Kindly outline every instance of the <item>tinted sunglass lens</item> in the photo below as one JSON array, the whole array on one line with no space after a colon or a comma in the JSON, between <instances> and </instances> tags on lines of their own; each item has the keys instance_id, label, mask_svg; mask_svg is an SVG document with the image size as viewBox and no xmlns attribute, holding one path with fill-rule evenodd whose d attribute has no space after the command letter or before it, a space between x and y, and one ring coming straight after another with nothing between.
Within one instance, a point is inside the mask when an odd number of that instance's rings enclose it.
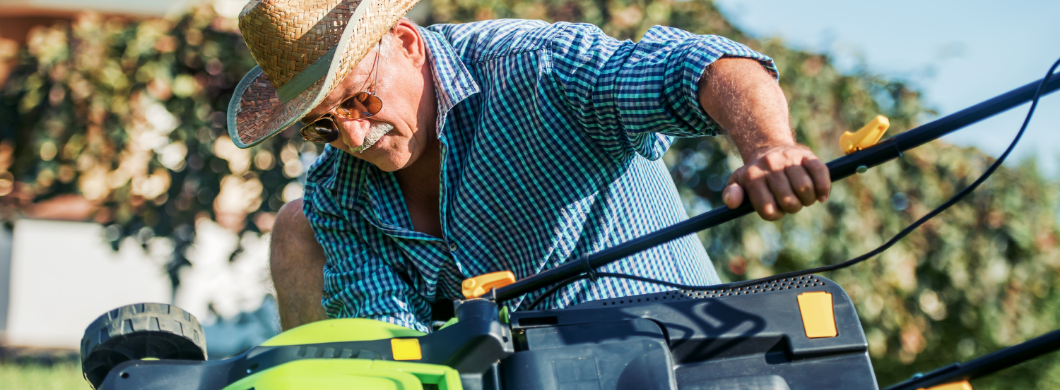
<instances>
[{"instance_id":1,"label":"tinted sunglass lens","mask_svg":"<svg viewBox=\"0 0 1060 390\"><path fill-rule=\"evenodd\" d=\"M334 142L338 137L338 133L332 120L325 118L314 122L302 128L301 133L303 139L311 142L324 143Z\"/></svg>"},{"instance_id":2,"label":"tinted sunglass lens","mask_svg":"<svg viewBox=\"0 0 1060 390\"><path fill-rule=\"evenodd\" d=\"M377 114L381 110L382 106L382 101L376 95L365 92L361 92L354 96L354 97L358 99L365 108L365 111L372 115Z\"/></svg>"},{"instance_id":3,"label":"tinted sunglass lens","mask_svg":"<svg viewBox=\"0 0 1060 390\"><path fill-rule=\"evenodd\" d=\"M311 142L320 143L324 142L315 131L308 129L304 129L301 133L303 140Z\"/></svg>"},{"instance_id":4,"label":"tinted sunglass lens","mask_svg":"<svg viewBox=\"0 0 1060 390\"><path fill-rule=\"evenodd\" d=\"M382 109L382 103L379 98L367 92L360 92L344 100L339 106L341 115L350 118L358 118L370 116L377 114Z\"/></svg>"},{"instance_id":5,"label":"tinted sunglass lens","mask_svg":"<svg viewBox=\"0 0 1060 390\"><path fill-rule=\"evenodd\" d=\"M318 131L319 136L320 136L324 143L328 143L333 142L338 139L339 134L337 130L332 129L320 128Z\"/></svg>"}]
</instances>

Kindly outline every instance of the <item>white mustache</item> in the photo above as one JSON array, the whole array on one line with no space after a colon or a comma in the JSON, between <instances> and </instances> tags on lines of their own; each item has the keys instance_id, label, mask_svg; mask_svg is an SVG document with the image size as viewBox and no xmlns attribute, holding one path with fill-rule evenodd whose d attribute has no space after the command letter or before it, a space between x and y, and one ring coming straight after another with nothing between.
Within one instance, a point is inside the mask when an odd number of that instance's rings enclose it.
<instances>
[{"instance_id":1,"label":"white mustache","mask_svg":"<svg viewBox=\"0 0 1060 390\"><path fill-rule=\"evenodd\" d=\"M386 123L373 123L360 146L351 149L351 153L361 153L374 145L386 133L394 129L393 125Z\"/></svg>"}]
</instances>

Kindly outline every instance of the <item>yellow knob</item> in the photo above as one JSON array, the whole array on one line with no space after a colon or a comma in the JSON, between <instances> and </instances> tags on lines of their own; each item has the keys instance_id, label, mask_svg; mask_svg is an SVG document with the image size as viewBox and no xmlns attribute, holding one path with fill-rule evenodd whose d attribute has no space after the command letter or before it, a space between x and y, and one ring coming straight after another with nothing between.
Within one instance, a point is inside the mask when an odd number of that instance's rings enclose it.
<instances>
[{"instance_id":1,"label":"yellow knob","mask_svg":"<svg viewBox=\"0 0 1060 390\"><path fill-rule=\"evenodd\" d=\"M855 133L845 132L840 138L840 146L844 154L850 154L863 149L873 146L882 138L889 126L889 118L878 114L874 119Z\"/></svg>"},{"instance_id":2,"label":"yellow knob","mask_svg":"<svg viewBox=\"0 0 1060 390\"><path fill-rule=\"evenodd\" d=\"M477 276L472 278L466 279L462 282L462 293L467 299L477 298L487 293L492 289L506 286L515 282L514 274L510 271L500 271Z\"/></svg>"}]
</instances>

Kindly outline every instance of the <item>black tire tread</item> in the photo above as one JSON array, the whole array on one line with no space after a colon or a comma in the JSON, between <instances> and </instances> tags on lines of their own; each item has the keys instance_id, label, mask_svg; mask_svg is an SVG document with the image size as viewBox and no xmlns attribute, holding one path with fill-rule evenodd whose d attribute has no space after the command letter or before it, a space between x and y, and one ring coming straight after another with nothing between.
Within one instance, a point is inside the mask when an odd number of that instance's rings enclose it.
<instances>
[{"instance_id":1,"label":"black tire tread","mask_svg":"<svg viewBox=\"0 0 1060 390\"><path fill-rule=\"evenodd\" d=\"M140 359L147 357L194 360L206 360L206 345L202 327L194 316L178 307L161 303L137 303L116 308L100 316L87 327L81 342L81 356L83 375L96 389L105 377L110 368L125 360Z\"/></svg>"}]
</instances>

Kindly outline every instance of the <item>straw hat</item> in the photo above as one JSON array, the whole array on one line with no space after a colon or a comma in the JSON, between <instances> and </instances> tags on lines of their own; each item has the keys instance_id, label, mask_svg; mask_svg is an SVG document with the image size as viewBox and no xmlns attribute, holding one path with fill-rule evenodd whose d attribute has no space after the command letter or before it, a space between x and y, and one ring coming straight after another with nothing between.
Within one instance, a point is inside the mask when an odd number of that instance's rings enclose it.
<instances>
[{"instance_id":1,"label":"straw hat","mask_svg":"<svg viewBox=\"0 0 1060 390\"><path fill-rule=\"evenodd\" d=\"M257 64L238 84L228 109L228 131L235 144L241 148L250 147L286 128L322 102L335 86L341 82L357 64L418 0L251 0L239 14L239 29Z\"/></svg>"}]
</instances>

